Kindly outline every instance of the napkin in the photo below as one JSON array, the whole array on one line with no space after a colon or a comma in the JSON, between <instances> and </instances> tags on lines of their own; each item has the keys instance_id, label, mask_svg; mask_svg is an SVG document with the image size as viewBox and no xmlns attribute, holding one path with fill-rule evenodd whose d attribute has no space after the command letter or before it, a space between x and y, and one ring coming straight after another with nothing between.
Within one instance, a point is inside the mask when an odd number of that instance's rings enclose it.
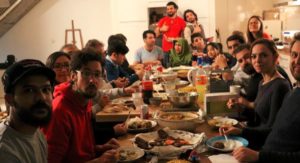
<instances>
[{"instance_id":1,"label":"napkin","mask_svg":"<svg viewBox=\"0 0 300 163\"><path fill-rule=\"evenodd\" d=\"M219 154L217 155L213 155L208 157L212 163L238 163L238 161L230 154Z\"/></svg>"}]
</instances>

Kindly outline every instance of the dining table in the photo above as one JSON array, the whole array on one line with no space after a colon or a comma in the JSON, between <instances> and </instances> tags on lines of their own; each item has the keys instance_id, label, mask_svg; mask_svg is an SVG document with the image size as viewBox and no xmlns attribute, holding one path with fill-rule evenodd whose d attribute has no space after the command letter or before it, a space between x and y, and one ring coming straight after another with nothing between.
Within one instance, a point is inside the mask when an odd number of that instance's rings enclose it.
<instances>
[{"instance_id":1,"label":"dining table","mask_svg":"<svg viewBox=\"0 0 300 163\"><path fill-rule=\"evenodd\" d=\"M217 136L219 136L219 132L217 128L209 125L206 120L202 123L197 123L197 125L193 133L205 133L205 134L208 139ZM132 140L135 136L137 134L130 133L128 133L124 135L117 138L117 139L119 142L121 147L133 147L134 145L133 141ZM210 149L207 151L199 154L201 162L202 163L211 163L211 162L208 157L212 155L220 154L220 152L219 151L211 150ZM150 105L149 107L151 111L149 111L153 113L157 110L161 108L158 107L155 107ZM154 132L162 127L158 126L154 128ZM144 159L140 160L137 162L148 162ZM161 160L163 161L159 161L159 163L168 162L165 160Z\"/></svg>"}]
</instances>

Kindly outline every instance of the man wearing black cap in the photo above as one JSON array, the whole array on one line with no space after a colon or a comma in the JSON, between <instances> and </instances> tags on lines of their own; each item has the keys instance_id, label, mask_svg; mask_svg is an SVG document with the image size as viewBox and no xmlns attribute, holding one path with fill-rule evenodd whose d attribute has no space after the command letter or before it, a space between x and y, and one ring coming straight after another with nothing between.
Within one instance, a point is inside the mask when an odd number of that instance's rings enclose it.
<instances>
[{"instance_id":1,"label":"man wearing black cap","mask_svg":"<svg viewBox=\"0 0 300 163\"><path fill-rule=\"evenodd\" d=\"M42 133L38 128L49 123L51 116L52 90L55 77L55 73L41 62L37 60L23 60L12 65L6 70L2 77L2 81L4 86L5 96L5 101L10 105L10 115L9 120L0 124L0 158L1 162L43 163L47 161L47 143Z\"/></svg>"}]
</instances>

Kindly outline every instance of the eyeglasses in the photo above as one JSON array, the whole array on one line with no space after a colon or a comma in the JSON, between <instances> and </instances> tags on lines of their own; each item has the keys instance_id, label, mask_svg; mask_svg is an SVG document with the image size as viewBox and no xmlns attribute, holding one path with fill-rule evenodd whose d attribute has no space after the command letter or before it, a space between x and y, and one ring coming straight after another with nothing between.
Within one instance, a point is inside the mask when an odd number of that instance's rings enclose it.
<instances>
[{"instance_id":1,"label":"eyeglasses","mask_svg":"<svg viewBox=\"0 0 300 163\"><path fill-rule=\"evenodd\" d=\"M70 69L70 64L68 63L56 63L58 64L54 64L53 68L57 69L61 69L65 68L66 69Z\"/></svg>"},{"instance_id":2,"label":"eyeglasses","mask_svg":"<svg viewBox=\"0 0 300 163\"><path fill-rule=\"evenodd\" d=\"M103 79L103 74L100 72L95 71L97 72L86 71L88 70L79 71L79 70L76 72L80 72L83 78L90 78L91 76L97 79Z\"/></svg>"}]
</instances>

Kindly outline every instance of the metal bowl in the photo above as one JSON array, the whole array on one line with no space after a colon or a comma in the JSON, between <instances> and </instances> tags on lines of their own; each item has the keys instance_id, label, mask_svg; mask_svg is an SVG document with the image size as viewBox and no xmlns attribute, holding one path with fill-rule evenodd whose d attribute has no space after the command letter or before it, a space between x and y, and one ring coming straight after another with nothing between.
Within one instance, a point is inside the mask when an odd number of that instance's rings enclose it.
<instances>
[{"instance_id":1,"label":"metal bowl","mask_svg":"<svg viewBox=\"0 0 300 163\"><path fill-rule=\"evenodd\" d=\"M168 99L173 106L176 107L180 108L187 107L194 105L197 103L198 93L196 92L189 92L187 93L169 93Z\"/></svg>"},{"instance_id":2,"label":"metal bowl","mask_svg":"<svg viewBox=\"0 0 300 163\"><path fill-rule=\"evenodd\" d=\"M188 86L190 83L188 81L182 80L178 80L180 81L176 81L175 86L176 84L176 89L182 88Z\"/></svg>"}]
</instances>

